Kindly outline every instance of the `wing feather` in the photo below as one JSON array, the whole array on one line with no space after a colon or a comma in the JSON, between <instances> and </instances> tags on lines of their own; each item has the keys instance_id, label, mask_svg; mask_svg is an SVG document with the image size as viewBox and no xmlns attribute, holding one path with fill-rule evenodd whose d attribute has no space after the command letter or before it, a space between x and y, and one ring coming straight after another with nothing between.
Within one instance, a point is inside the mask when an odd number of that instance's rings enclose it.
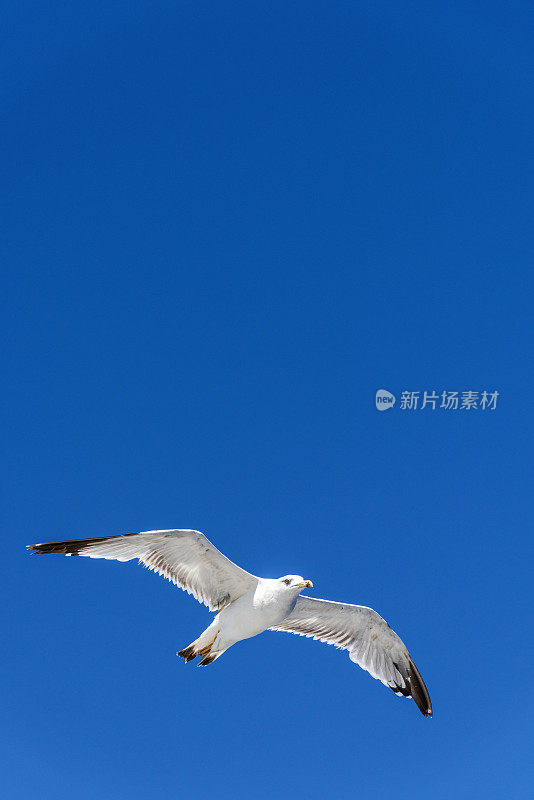
<instances>
[{"instance_id":1,"label":"wing feather","mask_svg":"<svg viewBox=\"0 0 534 800\"><path fill-rule=\"evenodd\" d=\"M213 610L220 610L248 591L257 584L258 578L239 567L222 554L201 532L192 530L160 530L100 538L62 541L28 545L28 549L35 553L75 555L123 561L137 559L150 569L167 578Z\"/></svg>"},{"instance_id":2,"label":"wing feather","mask_svg":"<svg viewBox=\"0 0 534 800\"><path fill-rule=\"evenodd\" d=\"M398 694L413 698L421 712L426 716L432 716L432 706L426 686L405 645L384 619L371 608L300 596L291 614L272 630L285 631L312 638L348 650L350 659Z\"/></svg>"}]
</instances>

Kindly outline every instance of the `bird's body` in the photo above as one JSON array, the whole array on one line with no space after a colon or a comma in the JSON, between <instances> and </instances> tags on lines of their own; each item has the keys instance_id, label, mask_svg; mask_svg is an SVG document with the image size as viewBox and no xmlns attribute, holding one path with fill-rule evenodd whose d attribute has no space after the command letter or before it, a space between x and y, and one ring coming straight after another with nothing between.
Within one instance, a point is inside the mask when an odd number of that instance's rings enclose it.
<instances>
[{"instance_id":1,"label":"bird's body","mask_svg":"<svg viewBox=\"0 0 534 800\"><path fill-rule=\"evenodd\" d=\"M294 608L297 598L305 584L302 579L289 586L282 583L278 580L259 579L258 585L218 613L214 620L225 630L227 639L235 637L233 643L243 639L252 637L280 623ZM300 576L291 576L298 580Z\"/></svg>"},{"instance_id":2,"label":"bird's body","mask_svg":"<svg viewBox=\"0 0 534 800\"><path fill-rule=\"evenodd\" d=\"M296 575L289 575L276 579L259 578L243 570L221 554L201 532L189 530L164 530L93 539L60 541L27 546L34 552L45 554L59 553L125 561L136 558L145 565L168 578L214 610L218 612L212 622L199 638L177 654L187 661L200 656L199 664L203 666L211 663L236 643L268 630L283 630L323 641L349 651L349 658L398 694L413 698L424 716L432 716L432 707L426 687L403 642L380 616L370 608L300 596L303 589L312 586L312 582Z\"/></svg>"},{"instance_id":3,"label":"bird's body","mask_svg":"<svg viewBox=\"0 0 534 800\"><path fill-rule=\"evenodd\" d=\"M191 646L189 658L185 650L178 653L188 660L195 657L192 653L203 654L201 665L206 665L220 656L227 649L238 642L257 635L280 624L292 611L302 588L312 584L297 576L286 576L294 580L289 584L282 583L281 580L258 579L257 585L220 611L206 630Z\"/></svg>"}]
</instances>

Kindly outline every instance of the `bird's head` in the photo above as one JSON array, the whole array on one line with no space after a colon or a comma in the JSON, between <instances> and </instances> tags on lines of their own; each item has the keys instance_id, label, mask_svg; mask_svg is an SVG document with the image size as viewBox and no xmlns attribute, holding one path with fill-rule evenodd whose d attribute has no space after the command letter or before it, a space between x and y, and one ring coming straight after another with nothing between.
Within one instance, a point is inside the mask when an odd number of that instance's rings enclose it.
<instances>
[{"instance_id":1,"label":"bird's head","mask_svg":"<svg viewBox=\"0 0 534 800\"><path fill-rule=\"evenodd\" d=\"M305 588L310 588L314 586L311 580L304 579L300 576L296 575L285 575L277 580L289 589L301 591Z\"/></svg>"}]
</instances>

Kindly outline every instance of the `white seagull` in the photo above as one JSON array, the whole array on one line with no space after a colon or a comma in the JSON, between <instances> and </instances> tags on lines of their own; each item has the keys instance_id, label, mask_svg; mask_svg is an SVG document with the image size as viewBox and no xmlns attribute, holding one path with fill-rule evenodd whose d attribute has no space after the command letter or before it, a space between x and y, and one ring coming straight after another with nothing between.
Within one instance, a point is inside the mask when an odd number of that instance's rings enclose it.
<instances>
[{"instance_id":1,"label":"white seagull","mask_svg":"<svg viewBox=\"0 0 534 800\"><path fill-rule=\"evenodd\" d=\"M286 631L319 640L348 651L350 659L396 693L413 699L424 716L432 716L432 706L426 686L405 645L387 623L371 608L302 596L302 589L313 586L312 582L296 575L287 575L277 579L259 578L247 572L229 560L200 532L193 530L159 530L108 537L62 541L28 545L33 553L76 555L123 561L137 559L150 569L164 576L218 613L205 631L187 647L176 654L188 661L200 656L199 665L205 666L213 662L234 644L268 630Z\"/></svg>"}]
</instances>

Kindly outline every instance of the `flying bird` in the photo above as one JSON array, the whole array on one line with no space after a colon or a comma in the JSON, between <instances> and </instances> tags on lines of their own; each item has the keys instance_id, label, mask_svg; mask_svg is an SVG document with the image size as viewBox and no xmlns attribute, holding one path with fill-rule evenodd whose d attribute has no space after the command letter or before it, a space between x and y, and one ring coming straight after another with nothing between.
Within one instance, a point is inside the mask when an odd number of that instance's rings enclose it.
<instances>
[{"instance_id":1,"label":"flying bird","mask_svg":"<svg viewBox=\"0 0 534 800\"><path fill-rule=\"evenodd\" d=\"M397 694L414 700L423 715L432 717L432 706L426 686L405 645L382 617L369 607L329 601L301 595L302 590L313 586L312 582L297 575L287 575L274 580L254 576L229 560L200 532L193 530L158 530L107 537L61 541L28 545L28 549L35 553L75 555L123 561L135 559L183 589L217 613L212 622L200 636L177 654L187 662L199 656L199 666L211 664L234 644L268 630L285 631L319 640L348 651L350 659Z\"/></svg>"}]
</instances>

